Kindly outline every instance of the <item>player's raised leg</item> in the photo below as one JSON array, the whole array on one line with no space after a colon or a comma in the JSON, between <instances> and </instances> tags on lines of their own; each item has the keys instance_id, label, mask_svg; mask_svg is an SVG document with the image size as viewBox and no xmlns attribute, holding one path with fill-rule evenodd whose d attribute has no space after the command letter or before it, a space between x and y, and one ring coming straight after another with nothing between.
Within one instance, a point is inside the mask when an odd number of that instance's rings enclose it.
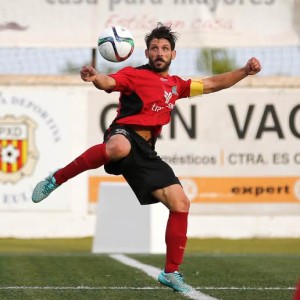
<instances>
[{"instance_id":1,"label":"player's raised leg","mask_svg":"<svg viewBox=\"0 0 300 300\"><path fill-rule=\"evenodd\" d=\"M40 202L47 197L57 188L63 183L81 173L87 170L97 168L103 165L108 161L108 157L106 151L106 143L102 144L96 145L90 148L65 167L54 172L45 179L39 182L34 189L32 195L32 201L36 203Z\"/></svg>"},{"instance_id":2,"label":"player's raised leg","mask_svg":"<svg viewBox=\"0 0 300 300\"><path fill-rule=\"evenodd\" d=\"M121 134L115 134L108 139L105 143L96 145L90 148L65 167L54 172L45 179L39 182L33 190L32 199L33 202L37 203L41 201L47 197L57 188L62 184L68 180L87 170L98 168L105 164L111 160L118 160L128 155L129 151L130 153L131 146L129 142L126 137Z\"/></svg>"}]
</instances>

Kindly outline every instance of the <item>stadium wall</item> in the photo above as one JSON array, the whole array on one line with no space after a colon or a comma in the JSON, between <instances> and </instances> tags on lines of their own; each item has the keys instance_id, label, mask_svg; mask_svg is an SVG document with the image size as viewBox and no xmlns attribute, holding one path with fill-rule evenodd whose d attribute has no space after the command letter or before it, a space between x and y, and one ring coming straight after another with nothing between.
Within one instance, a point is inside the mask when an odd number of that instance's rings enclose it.
<instances>
[{"instance_id":1,"label":"stadium wall","mask_svg":"<svg viewBox=\"0 0 300 300\"><path fill-rule=\"evenodd\" d=\"M300 237L300 178L299 174L300 156L299 146L300 132L300 110L299 106L300 78L274 77L270 78L250 77L230 90L180 103L170 126L166 127L157 145L158 151L174 168L191 200L189 236L198 237L248 238L253 237ZM99 182L123 182L120 177L107 176L102 169L93 170L82 174L62 186L47 200L35 205L31 201L31 192L35 184L51 172L67 163L91 146L102 141L102 132L115 115L117 95L98 91L91 85L81 82L77 76L0 76L0 138L2 149L0 164L0 237L40 238L45 237L76 237L93 236L95 229Z\"/></svg>"}]
</instances>

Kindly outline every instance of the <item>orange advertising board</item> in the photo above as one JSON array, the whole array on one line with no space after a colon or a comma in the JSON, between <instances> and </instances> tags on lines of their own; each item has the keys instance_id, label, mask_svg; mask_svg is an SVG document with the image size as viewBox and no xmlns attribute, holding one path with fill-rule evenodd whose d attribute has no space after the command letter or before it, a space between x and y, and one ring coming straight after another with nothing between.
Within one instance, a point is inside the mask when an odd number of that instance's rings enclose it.
<instances>
[{"instance_id":1,"label":"orange advertising board","mask_svg":"<svg viewBox=\"0 0 300 300\"><path fill-rule=\"evenodd\" d=\"M185 191L192 203L277 203L300 203L300 177L180 177L180 179ZM116 177L106 176L91 176L89 179L89 203L96 203L98 198L99 186L100 182L124 182L124 179L120 176Z\"/></svg>"}]
</instances>

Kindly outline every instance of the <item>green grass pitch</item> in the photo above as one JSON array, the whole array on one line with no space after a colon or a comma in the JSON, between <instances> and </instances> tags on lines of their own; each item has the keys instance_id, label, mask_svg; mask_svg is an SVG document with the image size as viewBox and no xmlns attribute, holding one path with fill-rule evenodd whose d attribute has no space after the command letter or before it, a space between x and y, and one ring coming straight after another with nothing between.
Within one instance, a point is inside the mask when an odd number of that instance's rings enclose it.
<instances>
[{"instance_id":1,"label":"green grass pitch","mask_svg":"<svg viewBox=\"0 0 300 300\"><path fill-rule=\"evenodd\" d=\"M160 285L153 279L140 270L123 264L113 259L109 255L91 254L92 239L36 239L32 240L0 239L0 300L53 299L105 299L109 300L120 299L128 300L155 299L189 299L184 296ZM188 245L185 259L181 270L184 274L187 282L202 293L224 300L291 300L296 283L300 278L300 239L273 239L233 240L211 239L190 239ZM159 268L163 267L164 261L164 255L152 255L132 254L128 256L140 262Z\"/></svg>"}]
</instances>

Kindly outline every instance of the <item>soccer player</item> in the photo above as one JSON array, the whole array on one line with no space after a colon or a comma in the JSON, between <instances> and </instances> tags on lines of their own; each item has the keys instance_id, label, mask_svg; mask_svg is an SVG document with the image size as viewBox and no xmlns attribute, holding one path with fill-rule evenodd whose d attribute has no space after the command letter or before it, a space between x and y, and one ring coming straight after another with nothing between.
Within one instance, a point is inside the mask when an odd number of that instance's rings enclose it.
<instances>
[{"instance_id":1,"label":"soccer player","mask_svg":"<svg viewBox=\"0 0 300 300\"><path fill-rule=\"evenodd\" d=\"M90 66L83 66L80 73L83 81L93 83L96 88L109 92L120 92L119 105L116 117L104 135L104 142L90 148L65 167L58 170L36 185L32 197L33 202L39 202L66 181L87 170L104 166L106 172L110 174L121 175L125 178L142 206L161 202L170 210L165 234L166 250L166 259L164 269L159 275L158 281L163 284L177 291L188 293L192 288L185 283L178 267L182 264L187 240L187 227L190 202L172 168L159 157L155 150L156 140L162 130L162 126L170 122L171 114L177 100L214 92L231 87L235 84L249 75L253 75L259 72L261 68L260 63L256 58L250 58L244 67L225 73L200 80L185 80L177 76L169 76L169 68L176 55L175 46L178 36L170 27L160 23L150 33L145 36L146 48L145 53L148 63L137 68L129 67L124 68L114 74L107 75L100 73Z\"/></svg>"}]
</instances>

